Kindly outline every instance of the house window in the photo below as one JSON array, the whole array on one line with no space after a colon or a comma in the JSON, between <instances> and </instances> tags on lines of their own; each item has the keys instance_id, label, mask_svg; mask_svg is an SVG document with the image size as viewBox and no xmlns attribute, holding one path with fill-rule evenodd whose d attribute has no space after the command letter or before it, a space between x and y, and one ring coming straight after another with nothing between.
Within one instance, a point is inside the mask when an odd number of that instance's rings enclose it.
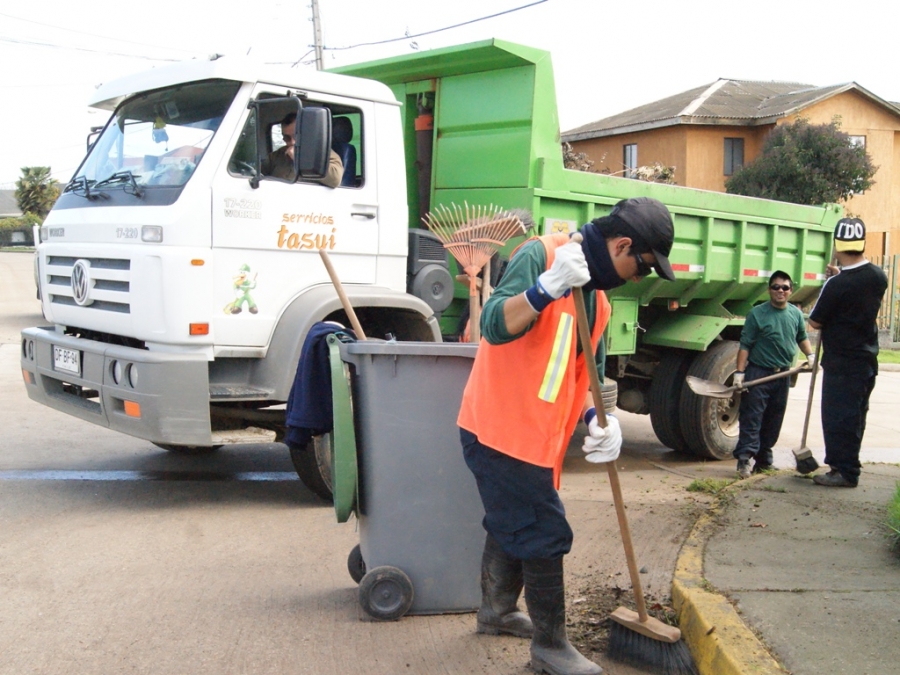
<instances>
[{"instance_id":1,"label":"house window","mask_svg":"<svg viewBox=\"0 0 900 675\"><path fill-rule=\"evenodd\" d=\"M730 176L743 167L744 159L744 138L724 138L724 175Z\"/></svg>"},{"instance_id":2,"label":"house window","mask_svg":"<svg viewBox=\"0 0 900 675\"><path fill-rule=\"evenodd\" d=\"M624 176L627 178L632 178L634 171L637 167L637 144L627 144L623 146L623 154Z\"/></svg>"}]
</instances>

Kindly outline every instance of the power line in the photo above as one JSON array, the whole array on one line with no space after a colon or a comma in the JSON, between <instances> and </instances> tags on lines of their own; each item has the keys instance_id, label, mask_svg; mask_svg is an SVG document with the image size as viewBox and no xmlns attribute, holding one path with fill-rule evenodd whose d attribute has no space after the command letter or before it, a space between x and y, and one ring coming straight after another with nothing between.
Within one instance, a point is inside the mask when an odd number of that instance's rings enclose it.
<instances>
[{"instance_id":1,"label":"power line","mask_svg":"<svg viewBox=\"0 0 900 675\"><path fill-rule=\"evenodd\" d=\"M11 19L59 30L95 37L107 40L122 42L122 43L168 50L189 53L196 53L192 51L176 48L165 47L111 37L59 26L23 18L0 12L0 15Z\"/></svg>"},{"instance_id":2,"label":"power line","mask_svg":"<svg viewBox=\"0 0 900 675\"><path fill-rule=\"evenodd\" d=\"M536 2L478 18L441 28L414 34L408 34L401 37L372 42L360 43L353 45L341 47L323 47L324 50L334 51L341 50L347 50L363 46L372 46L409 39L441 32L497 17L531 7L545 2L548 0L537 0Z\"/></svg>"},{"instance_id":3,"label":"power line","mask_svg":"<svg viewBox=\"0 0 900 675\"><path fill-rule=\"evenodd\" d=\"M63 49L108 55L147 60L173 62L180 61L181 59L162 58L108 51L91 49L88 48L67 46L37 41L16 39L8 37L0 36L0 42L6 42L34 46L47 47L57 49Z\"/></svg>"}]
</instances>

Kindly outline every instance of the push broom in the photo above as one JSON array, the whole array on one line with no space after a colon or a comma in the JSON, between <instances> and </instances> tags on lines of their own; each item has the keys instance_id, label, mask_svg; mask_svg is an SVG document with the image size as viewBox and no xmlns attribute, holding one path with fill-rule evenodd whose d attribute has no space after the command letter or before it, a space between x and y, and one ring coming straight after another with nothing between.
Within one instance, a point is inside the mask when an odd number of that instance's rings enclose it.
<instances>
[{"instance_id":1,"label":"push broom","mask_svg":"<svg viewBox=\"0 0 900 675\"><path fill-rule=\"evenodd\" d=\"M821 331L819 331L816 341L815 353L809 390L800 447L792 449L795 460L796 470L803 475L811 473L819 468L819 464L806 444L813 400L814 391L819 365L821 349ZM832 248L831 259L831 266L836 264L835 252Z\"/></svg>"},{"instance_id":2,"label":"push broom","mask_svg":"<svg viewBox=\"0 0 900 675\"><path fill-rule=\"evenodd\" d=\"M451 203L452 208L442 205L424 217L423 221L461 266L469 280L470 341L478 343L480 339L480 330L479 326L481 302L478 290L477 276L496 252L511 238L525 234L525 229L521 220L514 212L505 211L493 205L487 207L477 206L470 207L466 202L463 208ZM486 297L488 280L486 274L482 284Z\"/></svg>"},{"instance_id":3,"label":"push broom","mask_svg":"<svg viewBox=\"0 0 900 675\"><path fill-rule=\"evenodd\" d=\"M792 450L795 460L796 470L800 473L805 475L811 473L819 468L819 464L813 455L811 449L807 445L807 438L815 385L818 370L821 348L821 332L816 341L815 353L804 422L800 446Z\"/></svg>"},{"instance_id":4,"label":"push broom","mask_svg":"<svg viewBox=\"0 0 900 675\"><path fill-rule=\"evenodd\" d=\"M644 598L617 470L615 462L605 462L607 470L634 595L637 612L623 607L618 608L609 616L613 620L609 641L609 655L612 659L662 675L698 675L688 647L681 639L681 630L648 615ZM576 287L572 289L575 302L578 332L587 369L598 424L603 427L607 425L600 384L582 288ZM571 238L580 242L580 235L576 234Z\"/></svg>"}]
</instances>

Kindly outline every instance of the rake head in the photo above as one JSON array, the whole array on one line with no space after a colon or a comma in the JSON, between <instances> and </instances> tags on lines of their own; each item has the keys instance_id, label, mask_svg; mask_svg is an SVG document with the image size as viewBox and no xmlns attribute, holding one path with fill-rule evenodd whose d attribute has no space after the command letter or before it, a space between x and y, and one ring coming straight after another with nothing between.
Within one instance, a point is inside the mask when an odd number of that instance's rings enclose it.
<instances>
[{"instance_id":1,"label":"rake head","mask_svg":"<svg viewBox=\"0 0 900 675\"><path fill-rule=\"evenodd\" d=\"M465 202L463 207L453 204L449 207L442 205L424 217L423 222L438 238L466 273L470 281L470 293L476 294L476 278L479 272L497 251L511 238L524 235L526 231L518 212L505 210L493 205L486 207L480 206L470 206Z\"/></svg>"}]
</instances>

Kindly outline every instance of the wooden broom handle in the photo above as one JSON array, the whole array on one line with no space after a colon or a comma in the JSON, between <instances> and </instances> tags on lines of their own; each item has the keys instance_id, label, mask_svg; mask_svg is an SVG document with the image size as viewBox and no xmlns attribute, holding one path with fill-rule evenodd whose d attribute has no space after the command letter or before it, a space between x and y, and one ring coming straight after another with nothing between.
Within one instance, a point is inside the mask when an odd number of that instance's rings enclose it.
<instances>
[{"instance_id":1,"label":"wooden broom handle","mask_svg":"<svg viewBox=\"0 0 900 675\"><path fill-rule=\"evenodd\" d=\"M319 251L320 256L326 268L341 302L344 310L348 317L358 340L362 341L367 339L354 310L346 294L327 253L323 247Z\"/></svg>"},{"instance_id":2,"label":"wooden broom handle","mask_svg":"<svg viewBox=\"0 0 900 675\"><path fill-rule=\"evenodd\" d=\"M621 536L633 589L634 598L640 623L646 622L648 617L630 531L625 510L621 487L615 461L605 463L611 488ZM606 428L607 422L602 396L602 391L596 364L584 298L583 291L580 287L573 287L572 291L575 302L578 332L590 382L590 388L599 425ZM572 236L573 240L581 241L580 233Z\"/></svg>"}]
</instances>

